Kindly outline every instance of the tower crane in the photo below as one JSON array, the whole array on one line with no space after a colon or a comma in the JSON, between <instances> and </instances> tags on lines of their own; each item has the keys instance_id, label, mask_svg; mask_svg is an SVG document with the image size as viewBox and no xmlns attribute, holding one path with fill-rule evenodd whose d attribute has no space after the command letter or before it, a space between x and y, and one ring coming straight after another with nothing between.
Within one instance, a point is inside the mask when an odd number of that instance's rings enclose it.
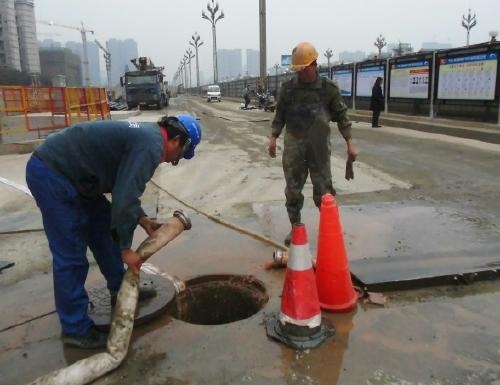
<instances>
[{"instance_id":1,"label":"tower crane","mask_svg":"<svg viewBox=\"0 0 500 385\"><path fill-rule=\"evenodd\" d=\"M81 34L83 49L83 56L84 78L84 85L89 87L90 83L89 66L87 44L87 38L86 34L89 33L94 34L94 31L85 28L83 22L81 22L81 27L64 25L62 24L55 23L52 21L39 21L39 23L51 26L55 26L63 28L71 29L79 31Z\"/></svg>"},{"instance_id":2,"label":"tower crane","mask_svg":"<svg viewBox=\"0 0 500 385\"><path fill-rule=\"evenodd\" d=\"M107 84L108 90L111 90L112 85L111 76L111 56L107 42L106 43L106 48L96 39L95 38L95 42L99 48L103 51L103 56L105 60L106 71L107 77Z\"/></svg>"}]
</instances>

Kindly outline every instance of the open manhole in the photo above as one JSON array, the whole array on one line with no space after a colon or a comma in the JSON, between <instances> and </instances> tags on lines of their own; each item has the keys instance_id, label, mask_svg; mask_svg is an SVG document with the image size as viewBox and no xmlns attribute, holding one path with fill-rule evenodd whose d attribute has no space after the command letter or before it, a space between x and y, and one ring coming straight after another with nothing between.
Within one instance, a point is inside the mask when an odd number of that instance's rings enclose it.
<instances>
[{"instance_id":1,"label":"open manhole","mask_svg":"<svg viewBox=\"0 0 500 385\"><path fill-rule=\"evenodd\" d=\"M251 276L241 275L209 275L193 278L185 282L186 290L178 294L169 306L169 312L173 317L189 323L203 325L216 325L229 323L248 318L262 309L269 299L264 284Z\"/></svg>"}]
</instances>

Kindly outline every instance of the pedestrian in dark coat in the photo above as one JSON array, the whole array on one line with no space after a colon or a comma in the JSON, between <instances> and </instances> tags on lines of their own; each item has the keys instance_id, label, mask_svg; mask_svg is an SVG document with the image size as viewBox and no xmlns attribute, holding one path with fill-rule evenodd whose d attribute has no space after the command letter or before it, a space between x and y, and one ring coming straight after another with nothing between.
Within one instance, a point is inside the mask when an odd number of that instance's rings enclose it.
<instances>
[{"instance_id":1,"label":"pedestrian in dark coat","mask_svg":"<svg viewBox=\"0 0 500 385\"><path fill-rule=\"evenodd\" d=\"M384 98L383 94L382 89L383 78L378 76L372 88L372 94L370 104L370 110L373 111L372 120L372 127L381 127L379 124L379 120L380 112L384 110Z\"/></svg>"}]
</instances>

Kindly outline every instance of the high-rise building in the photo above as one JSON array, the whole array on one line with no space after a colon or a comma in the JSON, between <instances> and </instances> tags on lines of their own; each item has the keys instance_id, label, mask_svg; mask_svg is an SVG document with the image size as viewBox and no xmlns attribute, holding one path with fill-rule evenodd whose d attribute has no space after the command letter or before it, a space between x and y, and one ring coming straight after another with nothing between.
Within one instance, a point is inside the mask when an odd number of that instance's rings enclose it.
<instances>
[{"instance_id":1,"label":"high-rise building","mask_svg":"<svg viewBox=\"0 0 500 385\"><path fill-rule=\"evenodd\" d=\"M240 77L242 74L242 53L241 49L218 49L217 52L218 74L218 79L221 81L228 80Z\"/></svg>"},{"instance_id":2,"label":"high-rise building","mask_svg":"<svg viewBox=\"0 0 500 385\"><path fill-rule=\"evenodd\" d=\"M123 76L126 70L134 68L130 60L139 56L138 51L138 47L136 41L132 39L121 40L111 39L107 41L108 49L111 55L111 80L113 85L118 84L121 76ZM154 61L154 58L150 58Z\"/></svg>"},{"instance_id":3,"label":"high-rise building","mask_svg":"<svg viewBox=\"0 0 500 385\"><path fill-rule=\"evenodd\" d=\"M260 73L260 59L259 50L250 49L246 49L246 70L245 75L250 76L258 76Z\"/></svg>"},{"instance_id":4,"label":"high-rise building","mask_svg":"<svg viewBox=\"0 0 500 385\"><path fill-rule=\"evenodd\" d=\"M31 74L40 74L41 70L40 65L39 53L37 43L36 23L33 0L15 0L15 9L17 29L19 44L20 62L22 71Z\"/></svg>"},{"instance_id":5,"label":"high-rise building","mask_svg":"<svg viewBox=\"0 0 500 385\"><path fill-rule=\"evenodd\" d=\"M42 41L38 41L38 45L39 49L46 48L62 48L62 44L50 38L49 39L45 39Z\"/></svg>"},{"instance_id":6,"label":"high-rise building","mask_svg":"<svg viewBox=\"0 0 500 385\"><path fill-rule=\"evenodd\" d=\"M422 46L421 50L426 51L431 50L435 50L448 49L453 48L452 44L448 43L432 42L422 42Z\"/></svg>"},{"instance_id":7,"label":"high-rise building","mask_svg":"<svg viewBox=\"0 0 500 385\"><path fill-rule=\"evenodd\" d=\"M65 85L73 87L82 87L82 75L81 60L79 55L73 53L70 49L64 48L41 48L39 52L42 76L53 80L62 76L65 76Z\"/></svg>"},{"instance_id":8,"label":"high-rise building","mask_svg":"<svg viewBox=\"0 0 500 385\"><path fill-rule=\"evenodd\" d=\"M354 62L359 62L365 60L367 56L365 52L359 50L357 51L344 51L339 53L339 61L343 63Z\"/></svg>"},{"instance_id":9,"label":"high-rise building","mask_svg":"<svg viewBox=\"0 0 500 385\"><path fill-rule=\"evenodd\" d=\"M0 0L0 66L5 66L20 71L21 69L21 63L19 45L19 40L16 21L15 6L15 0Z\"/></svg>"},{"instance_id":10,"label":"high-rise building","mask_svg":"<svg viewBox=\"0 0 500 385\"><path fill-rule=\"evenodd\" d=\"M89 70L90 86L100 86L102 85L100 73L100 68L99 49L97 45L93 42L87 41L87 50L89 66ZM70 41L65 44L66 48L70 49L74 53L80 56L82 64L82 74L83 72L83 43L79 42Z\"/></svg>"}]
</instances>

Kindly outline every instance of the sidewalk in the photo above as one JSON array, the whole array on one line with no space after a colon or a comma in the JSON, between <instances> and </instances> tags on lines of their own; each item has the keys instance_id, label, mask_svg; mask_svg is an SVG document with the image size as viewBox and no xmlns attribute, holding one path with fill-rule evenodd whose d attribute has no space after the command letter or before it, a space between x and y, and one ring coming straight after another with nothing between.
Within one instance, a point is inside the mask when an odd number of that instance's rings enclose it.
<instances>
[{"instance_id":1,"label":"sidewalk","mask_svg":"<svg viewBox=\"0 0 500 385\"><path fill-rule=\"evenodd\" d=\"M442 134L469 139L473 139L489 143L500 144L500 126L490 123L439 118L431 118L423 116L406 115L389 113L381 113L379 121L381 125L392 126L417 130L425 132ZM371 122L372 111L364 110L349 110L349 116L352 121Z\"/></svg>"}]
</instances>

